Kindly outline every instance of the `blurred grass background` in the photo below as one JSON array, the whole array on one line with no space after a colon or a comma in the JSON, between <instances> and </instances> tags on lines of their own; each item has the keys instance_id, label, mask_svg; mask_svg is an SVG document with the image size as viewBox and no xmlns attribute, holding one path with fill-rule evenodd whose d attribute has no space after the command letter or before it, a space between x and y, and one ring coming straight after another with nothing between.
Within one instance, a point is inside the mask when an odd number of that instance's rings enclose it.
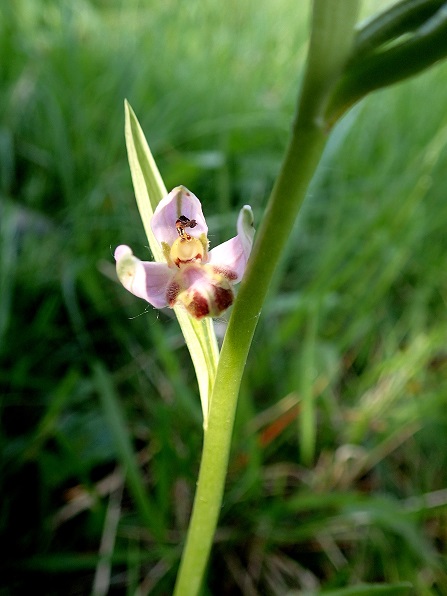
<instances>
[{"instance_id":1,"label":"blurred grass background","mask_svg":"<svg viewBox=\"0 0 447 596\"><path fill-rule=\"evenodd\" d=\"M176 323L169 312L158 313L126 292L114 279L113 248L128 243L141 258L150 257L134 201L123 136L123 99L127 98L138 115L168 188L184 183L202 200L213 246L233 234L239 206L249 202L260 220L286 143L306 48L309 3L288 0L159 2L104 0L18 0L0 5L0 407L1 533L5 551L1 559L0 594L169 594L172 589L193 497L201 446L201 412L193 370ZM314 181L259 323L242 387L226 493L205 594L308 594L365 582L410 581L417 595L447 594L447 420L446 277L447 233L447 64L440 65L415 79L369 97L336 127ZM123 466L128 468L130 483L123 484ZM225 326L224 318L215 322L220 336Z\"/></svg>"}]
</instances>

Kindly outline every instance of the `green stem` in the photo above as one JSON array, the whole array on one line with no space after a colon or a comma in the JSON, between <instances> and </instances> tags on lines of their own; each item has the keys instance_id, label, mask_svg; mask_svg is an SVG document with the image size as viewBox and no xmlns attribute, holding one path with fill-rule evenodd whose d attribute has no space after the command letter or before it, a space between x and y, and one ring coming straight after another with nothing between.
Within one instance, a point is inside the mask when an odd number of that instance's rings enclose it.
<instances>
[{"instance_id":1,"label":"green stem","mask_svg":"<svg viewBox=\"0 0 447 596\"><path fill-rule=\"evenodd\" d=\"M236 300L222 347L212 399L208 427L205 431L201 465L191 521L175 590L176 596L194 596L199 592L208 559L221 506L232 435L233 424L240 384L252 339L265 297L304 198L309 183L318 164L327 140L327 129L322 117L328 95L340 72L350 51L359 0L315 0L308 60L297 115L282 167L272 192L263 220L259 229L250 262Z\"/></svg>"}]
</instances>

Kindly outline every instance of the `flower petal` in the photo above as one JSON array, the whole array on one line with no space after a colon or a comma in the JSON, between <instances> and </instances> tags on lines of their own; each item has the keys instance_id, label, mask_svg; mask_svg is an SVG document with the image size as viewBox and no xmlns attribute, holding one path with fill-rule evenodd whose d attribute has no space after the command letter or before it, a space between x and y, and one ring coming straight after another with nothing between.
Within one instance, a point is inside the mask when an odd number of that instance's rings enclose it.
<instances>
[{"instance_id":1,"label":"flower petal","mask_svg":"<svg viewBox=\"0 0 447 596\"><path fill-rule=\"evenodd\" d=\"M232 289L232 285L228 278L218 272L214 271L212 266L193 263L183 268L177 273L174 281L179 289L176 299L175 304L182 305L194 318L199 319L207 316L218 317L232 304L234 296Z\"/></svg>"},{"instance_id":2,"label":"flower petal","mask_svg":"<svg viewBox=\"0 0 447 596\"><path fill-rule=\"evenodd\" d=\"M203 234L207 237L208 228L204 217L199 199L184 186L178 186L171 191L168 196L161 200L156 209L152 218L151 223L152 230L156 238L160 244L163 242L171 246L178 236L176 228L176 220L182 215L191 220L195 220L196 224L193 228L187 228L186 231L191 236L198 238Z\"/></svg>"},{"instance_id":3,"label":"flower petal","mask_svg":"<svg viewBox=\"0 0 447 596\"><path fill-rule=\"evenodd\" d=\"M234 283L239 282L244 274L246 266L252 247L255 230L253 226L253 214L250 206L246 205L240 211L237 225L238 235L212 249L208 254L208 264L213 266L223 275L224 275Z\"/></svg>"},{"instance_id":4,"label":"flower petal","mask_svg":"<svg viewBox=\"0 0 447 596\"><path fill-rule=\"evenodd\" d=\"M116 267L118 277L125 288L130 292L139 297L144 299L156 308L162 308L168 306L168 289L173 277L173 272L165 263L149 262L144 262L135 257L129 247L124 245L119 245L115 251Z\"/></svg>"}]
</instances>

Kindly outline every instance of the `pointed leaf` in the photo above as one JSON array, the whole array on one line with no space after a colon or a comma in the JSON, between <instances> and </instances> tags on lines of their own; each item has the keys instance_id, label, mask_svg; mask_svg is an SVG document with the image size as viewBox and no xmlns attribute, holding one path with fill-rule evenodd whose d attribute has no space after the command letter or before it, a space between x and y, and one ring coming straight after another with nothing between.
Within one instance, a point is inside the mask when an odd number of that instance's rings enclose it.
<instances>
[{"instance_id":1,"label":"pointed leaf","mask_svg":"<svg viewBox=\"0 0 447 596\"><path fill-rule=\"evenodd\" d=\"M153 234L150 223L154 210L158 204L168 193L140 125L129 103L125 100L125 136L129 162L138 208L154 259L159 262L165 262L161 248ZM198 382L204 419L204 427L207 427L209 404L209 397L213 388L219 353L212 321L209 317L198 321L192 318L179 306L174 309L192 359Z\"/></svg>"}]
</instances>

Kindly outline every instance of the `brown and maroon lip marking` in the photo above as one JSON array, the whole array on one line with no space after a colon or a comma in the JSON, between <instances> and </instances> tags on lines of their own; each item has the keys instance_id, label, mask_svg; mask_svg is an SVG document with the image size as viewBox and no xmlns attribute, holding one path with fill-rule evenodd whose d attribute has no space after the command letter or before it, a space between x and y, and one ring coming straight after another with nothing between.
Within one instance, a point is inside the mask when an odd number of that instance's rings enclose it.
<instances>
[{"instance_id":1,"label":"brown and maroon lip marking","mask_svg":"<svg viewBox=\"0 0 447 596\"><path fill-rule=\"evenodd\" d=\"M213 287L214 293L215 303L219 311L222 312L226 310L233 302L233 290L215 286Z\"/></svg>"},{"instance_id":2,"label":"brown and maroon lip marking","mask_svg":"<svg viewBox=\"0 0 447 596\"><path fill-rule=\"evenodd\" d=\"M237 279L237 274L232 270L222 266L219 266L213 265L213 271L217 274L219 274L223 276L230 281L235 281L233 280Z\"/></svg>"},{"instance_id":3,"label":"brown and maroon lip marking","mask_svg":"<svg viewBox=\"0 0 447 596\"><path fill-rule=\"evenodd\" d=\"M193 299L187 308L188 310L195 318L200 319L209 314L209 307L207 299L200 294L199 292L195 292Z\"/></svg>"},{"instance_id":4,"label":"brown and maroon lip marking","mask_svg":"<svg viewBox=\"0 0 447 596\"><path fill-rule=\"evenodd\" d=\"M192 263L202 259L202 255L199 253L198 252L196 256L191 258L192 259L183 260L179 258L177 258L174 262L177 267L180 268L180 264L183 264Z\"/></svg>"},{"instance_id":5,"label":"brown and maroon lip marking","mask_svg":"<svg viewBox=\"0 0 447 596\"><path fill-rule=\"evenodd\" d=\"M177 282L173 282L168 286L167 290L166 297L168 303L171 308L174 306L181 288Z\"/></svg>"}]
</instances>

